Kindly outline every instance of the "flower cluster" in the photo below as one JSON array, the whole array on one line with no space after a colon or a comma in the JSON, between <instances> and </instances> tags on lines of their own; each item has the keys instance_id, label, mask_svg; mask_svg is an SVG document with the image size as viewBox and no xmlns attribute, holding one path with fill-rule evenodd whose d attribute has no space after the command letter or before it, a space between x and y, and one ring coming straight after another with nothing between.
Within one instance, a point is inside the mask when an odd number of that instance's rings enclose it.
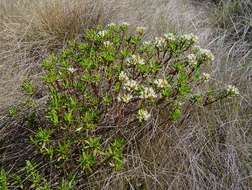
<instances>
[{"instance_id":1,"label":"flower cluster","mask_svg":"<svg viewBox=\"0 0 252 190\"><path fill-rule=\"evenodd\" d=\"M165 35L164 33L164 38L170 42L175 42L176 41L176 37L174 33L166 33Z\"/></svg>"},{"instance_id":2,"label":"flower cluster","mask_svg":"<svg viewBox=\"0 0 252 190\"><path fill-rule=\"evenodd\" d=\"M78 70L72 67L69 67L67 70L71 73L73 73L77 71Z\"/></svg>"},{"instance_id":3,"label":"flower cluster","mask_svg":"<svg viewBox=\"0 0 252 190\"><path fill-rule=\"evenodd\" d=\"M210 74L206 73L202 73L202 77L204 81L208 81L210 78Z\"/></svg>"},{"instance_id":4,"label":"flower cluster","mask_svg":"<svg viewBox=\"0 0 252 190\"><path fill-rule=\"evenodd\" d=\"M159 88L164 88L168 86L168 81L165 79L156 79L155 81L154 79L154 84Z\"/></svg>"},{"instance_id":5,"label":"flower cluster","mask_svg":"<svg viewBox=\"0 0 252 190\"><path fill-rule=\"evenodd\" d=\"M121 25L122 27L127 28L129 25L130 24L126 22L122 22Z\"/></svg>"},{"instance_id":6,"label":"flower cluster","mask_svg":"<svg viewBox=\"0 0 252 190\"><path fill-rule=\"evenodd\" d=\"M143 44L144 46L148 46L152 44L152 42L150 41L144 41Z\"/></svg>"},{"instance_id":7,"label":"flower cluster","mask_svg":"<svg viewBox=\"0 0 252 190\"><path fill-rule=\"evenodd\" d=\"M155 40L154 44L159 48L163 48L165 46L166 42L165 38L161 37L156 37Z\"/></svg>"},{"instance_id":8,"label":"flower cluster","mask_svg":"<svg viewBox=\"0 0 252 190\"><path fill-rule=\"evenodd\" d=\"M106 30L101 30L103 31L99 31L98 34L100 37L105 37L107 35L108 31Z\"/></svg>"},{"instance_id":9,"label":"flower cluster","mask_svg":"<svg viewBox=\"0 0 252 190\"><path fill-rule=\"evenodd\" d=\"M142 35L143 35L146 29L145 27L137 27L136 30L137 34Z\"/></svg>"},{"instance_id":10,"label":"flower cluster","mask_svg":"<svg viewBox=\"0 0 252 190\"><path fill-rule=\"evenodd\" d=\"M140 98L145 99L154 99L158 97L156 93L152 87L143 87L143 88L140 92Z\"/></svg>"},{"instance_id":11,"label":"flower cluster","mask_svg":"<svg viewBox=\"0 0 252 190\"><path fill-rule=\"evenodd\" d=\"M129 57L126 58L126 63L129 65L135 65L140 64L141 65L145 64L145 60L144 59L139 56L141 55L136 54L138 55L133 55Z\"/></svg>"},{"instance_id":12,"label":"flower cluster","mask_svg":"<svg viewBox=\"0 0 252 190\"><path fill-rule=\"evenodd\" d=\"M239 92L239 89L236 87L231 85L228 85L226 90L227 90L228 93L233 96L241 94Z\"/></svg>"},{"instance_id":13,"label":"flower cluster","mask_svg":"<svg viewBox=\"0 0 252 190\"><path fill-rule=\"evenodd\" d=\"M137 117L140 122L147 121L150 119L151 115L148 111L144 109L142 109L138 110L138 112Z\"/></svg>"},{"instance_id":14,"label":"flower cluster","mask_svg":"<svg viewBox=\"0 0 252 190\"><path fill-rule=\"evenodd\" d=\"M189 65L195 66L196 64L197 66L197 59L195 54L189 54L187 57L187 58Z\"/></svg>"},{"instance_id":15,"label":"flower cluster","mask_svg":"<svg viewBox=\"0 0 252 190\"><path fill-rule=\"evenodd\" d=\"M184 34L186 35L182 35L181 38L183 40L189 42L193 44L198 44L199 40L199 38L193 34Z\"/></svg>"},{"instance_id":16,"label":"flower cluster","mask_svg":"<svg viewBox=\"0 0 252 190\"><path fill-rule=\"evenodd\" d=\"M103 43L105 47L109 47L113 45L112 44L110 41L106 41Z\"/></svg>"},{"instance_id":17,"label":"flower cluster","mask_svg":"<svg viewBox=\"0 0 252 190\"><path fill-rule=\"evenodd\" d=\"M138 84L135 80L131 79L130 79L126 80L126 82L124 84L125 89L128 91L134 91L138 89Z\"/></svg>"},{"instance_id":18,"label":"flower cluster","mask_svg":"<svg viewBox=\"0 0 252 190\"><path fill-rule=\"evenodd\" d=\"M206 49L201 49L200 54L202 55L203 59L208 60L212 62L214 59L214 55L211 53L212 52Z\"/></svg>"},{"instance_id":19,"label":"flower cluster","mask_svg":"<svg viewBox=\"0 0 252 190\"><path fill-rule=\"evenodd\" d=\"M129 103L133 98L134 97L130 94L122 94L124 95L119 95L117 98L118 102Z\"/></svg>"},{"instance_id":20,"label":"flower cluster","mask_svg":"<svg viewBox=\"0 0 252 190\"><path fill-rule=\"evenodd\" d=\"M119 75L119 79L120 81L124 81L129 80L129 78L127 74L123 71L121 71Z\"/></svg>"},{"instance_id":21,"label":"flower cluster","mask_svg":"<svg viewBox=\"0 0 252 190\"><path fill-rule=\"evenodd\" d=\"M199 46L195 46L193 50L198 57L202 60L205 61L210 61L210 62L214 61L214 55L211 53L212 52L206 49L200 48Z\"/></svg>"}]
</instances>

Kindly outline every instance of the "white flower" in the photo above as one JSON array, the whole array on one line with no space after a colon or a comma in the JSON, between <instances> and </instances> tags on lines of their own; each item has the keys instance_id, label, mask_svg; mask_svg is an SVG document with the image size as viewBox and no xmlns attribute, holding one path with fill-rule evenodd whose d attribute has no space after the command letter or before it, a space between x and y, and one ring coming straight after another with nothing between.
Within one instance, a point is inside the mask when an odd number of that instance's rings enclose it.
<instances>
[{"instance_id":1,"label":"white flower","mask_svg":"<svg viewBox=\"0 0 252 190\"><path fill-rule=\"evenodd\" d=\"M132 80L127 80L124 85L126 90L129 91L133 90L137 90L138 86L138 83L134 80L130 79Z\"/></svg>"},{"instance_id":2,"label":"white flower","mask_svg":"<svg viewBox=\"0 0 252 190\"><path fill-rule=\"evenodd\" d=\"M126 94L122 95L120 97L120 94L117 98L119 102L129 103L130 101L133 97L131 94Z\"/></svg>"},{"instance_id":3,"label":"white flower","mask_svg":"<svg viewBox=\"0 0 252 190\"><path fill-rule=\"evenodd\" d=\"M174 42L176 40L176 36L172 33L167 33L165 34L164 35L165 39L169 41L170 42Z\"/></svg>"},{"instance_id":4,"label":"white flower","mask_svg":"<svg viewBox=\"0 0 252 190\"><path fill-rule=\"evenodd\" d=\"M192 34L186 34L181 36L182 40L189 41L187 42L192 42L193 44L197 44L199 41L198 37L196 35Z\"/></svg>"},{"instance_id":5,"label":"white flower","mask_svg":"<svg viewBox=\"0 0 252 190\"><path fill-rule=\"evenodd\" d=\"M72 67L70 67L67 69L70 73L73 73L78 70Z\"/></svg>"},{"instance_id":6,"label":"white flower","mask_svg":"<svg viewBox=\"0 0 252 190\"><path fill-rule=\"evenodd\" d=\"M143 45L147 46L151 45L151 42L149 41L145 41L144 40Z\"/></svg>"},{"instance_id":7,"label":"white flower","mask_svg":"<svg viewBox=\"0 0 252 190\"><path fill-rule=\"evenodd\" d=\"M142 91L141 90L140 95L141 93L140 98L146 99L151 98L157 98L157 95L152 87L144 87Z\"/></svg>"},{"instance_id":8,"label":"white flower","mask_svg":"<svg viewBox=\"0 0 252 190\"><path fill-rule=\"evenodd\" d=\"M239 94L239 89L237 87L230 85L228 85L227 88L227 92L231 94L232 95L239 95L240 93Z\"/></svg>"},{"instance_id":9,"label":"white flower","mask_svg":"<svg viewBox=\"0 0 252 190\"><path fill-rule=\"evenodd\" d=\"M99 31L98 34L99 36L103 37L109 32L106 30L102 30L104 31Z\"/></svg>"},{"instance_id":10,"label":"white flower","mask_svg":"<svg viewBox=\"0 0 252 190\"><path fill-rule=\"evenodd\" d=\"M148 111L144 109L140 109L139 111L138 109L138 113L137 117L140 122L144 121L148 121L150 119L151 115L152 114L148 113Z\"/></svg>"},{"instance_id":11,"label":"white flower","mask_svg":"<svg viewBox=\"0 0 252 190\"><path fill-rule=\"evenodd\" d=\"M212 61L214 60L214 55L211 53L212 52L206 49L200 49L200 53L203 58L207 60Z\"/></svg>"},{"instance_id":12,"label":"white flower","mask_svg":"<svg viewBox=\"0 0 252 190\"><path fill-rule=\"evenodd\" d=\"M200 46L196 45L194 46L193 46L192 50L195 54L196 53L200 52L201 48Z\"/></svg>"},{"instance_id":13,"label":"white flower","mask_svg":"<svg viewBox=\"0 0 252 190\"><path fill-rule=\"evenodd\" d=\"M154 85L155 83L157 87L160 88L164 88L168 86L168 81L165 79L158 79L154 80Z\"/></svg>"},{"instance_id":14,"label":"white flower","mask_svg":"<svg viewBox=\"0 0 252 190\"><path fill-rule=\"evenodd\" d=\"M141 65L145 64L145 62L143 58L142 58L138 55L133 55L130 57L128 57L125 59L127 64L130 65L135 65L140 64Z\"/></svg>"},{"instance_id":15,"label":"white flower","mask_svg":"<svg viewBox=\"0 0 252 190\"><path fill-rule=\"evenodd\" d=\"M164 47L165 46L165 42L166 42L164 38L160 37L156 37L155 40L155 45L160 48Z\"/></svg>"},{"instance_id":16,"label":"white flower","mask_svg":"<svg viewBox=\"0 0 252 190\"><path fill-rule=\"evenodd\" d=\"M132 57L126 57L125 60L125 61L129 66L132 62Z\"/></svg>"},{"instance_id":17,"label":"white flower","mask_svg":"<svg viewBox=\"0 0 252 190\"><path fill-rule=\"evenodd\" d=\"M127 75L123 70L119 75L119 79L120 81L124 81L129 80L129 79Z\"/></svg>"},{"instance_id":18,"label":"white flower","mask_svg":"<svg viewBox=\"0 0 252 190\"><path fill-rule=\"evenodd\" d=\"M127 27L129 26L129 23L125 22L122 22L121 25Z\"/></svg>"},{"instance_id":19,"label":"white flower","mask_svg":"<svg viewBox=\"0 0 252 190\"><path fill-rule=\"evenodd\" d=\"M109 41L106 41L103 43L105 47L108 47L112 45L113 44Z\"/></svg>"},{"instance_id":20,"label":"white flower","mask_svg":"<svg viewBox=\"0 0 252 190\"><path fill-rule=\"evenodd\" d=\"M193 34L191 34L191 39L192 43L197 44L199 43L199 39L198 36L197 36Z\"/></svg>"},{"instance_id":21,"label":"white flower","mask_svg":"<svg viewBox=\"0 0 252 190\"><path fill-rule=\"evenodd\" d=\"M189 54L187 57L188 63L191 65L197 65L197 61L196 56L195 54Z\"/></svg>"},{"instance_id":22,"label":"white flower","mask_svg":"<svg viewBox=\"0 0 252 190\"><path fill-rule=\"evenodd\" d=\"M116 26L116 24L112 22L113 23L110 23L109 22L108 27L112 27Z\"/></svg>"},{"instance_id":23,"label":"white flower","mask_svg":"<svg viewBox=\"0 0 252 190\"><path fill-rule=\"evenodd\" d=\"M136 60L138 64L142 65L146 64L145 63L144 59L143 59L139 57L140 58Z\"/></svg>"},{"instance_id":24,"label":"white flower","mask_svg":"<svg viewBox=\"0 0 252 190\"><path fill-rule=\"evenodd\" d=\"M210 74L206 73L202 73L203 79L204 81L208 81L210 78Z\"/></svg>"},{"instance_id":25,"label":"white flower","mask_svg":"<svg viewBox=\"0 0 252 190\"><path fill-rule=\"evenodd\" d=\"M204 60L209 61L213 62L212 61L214 60L214 55L211 53L212 52L206 49L203 49L198 46L195 46L193 49L194 52L200 57Z\"/></svg>"},{"instance_id":26,"label":"white flower","mask_svg":"<svg viewBox=\"0 0 252 190\"><path fill-rule=\"evenodd\" d=\"M146 29L145 27L137 27L136 30L137 33L141 35L143 35Z\"/></svg>"}]
</instances>

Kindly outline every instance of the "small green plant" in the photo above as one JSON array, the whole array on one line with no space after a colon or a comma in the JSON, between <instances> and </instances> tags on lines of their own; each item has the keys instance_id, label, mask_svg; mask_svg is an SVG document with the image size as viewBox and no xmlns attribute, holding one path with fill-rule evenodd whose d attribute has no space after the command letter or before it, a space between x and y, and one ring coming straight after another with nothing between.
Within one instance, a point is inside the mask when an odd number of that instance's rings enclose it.
<instances>
[{"instance_id":1,"label":"small green plant","mask_svg":"<svg viewBox=\"0 0 252 190\"><path fill-rule=\"evenodd\" d=\"M123 165L123 148L125 144L124 140L120 139L114 139L116 140L112 143L111 144L109 148L108 149L108 156L112 158L112 160L110 164L114 167L116 171L118 171L122 169Z\"/></svg>"},{"instance_id":2,"label":"small green plant","mask_svg":"<svg viewBox=\"0 0 252 190\"><path fill-rule=\"evenodd\" d=\"M18 107L12 106L9 108L9 114L11 117L15 117L16 116L18 111L17 108Z\"/></svg>"},{"instance_id":3,"label":"small green plant","mask_svg":"<svg viewBox=\"0 0 252 190\"><path fill-rule=\"evenodd\" d=\"M69 140L67 141L59 142L58 149L57 147L56 151L58 155L58 161L61 160L65 160L69 159L70 155L71 142Z\"/></svg>"},{"instance_id":4,"label":"small green plant","mask_svg":"<svg viewBox=\"0 0 252 190\"><path fill-rule=\"evenodd\" d=\"M0 171L0 189L3 190L8 190L8 187L7 184L8 186L7 181L7 176L4 170L2 168Z\"/></svg>"},{"instance_id":5,"label":"small green plant","mask_svg":"<svg viewBox=\"0 0 252 190\"><path fill-rule=\"evenodd\" d=\"M60 186L59 186L58 190L74 190L75 182L74 178L75 180L74 176L71 180L68 180L62 179Z\"/></svg>"},{"instance_id":6,"label":"small green plant","mask_svg":"<svg viewBox=\"0 0 252 190\"><path fill-rule=\"evenodd\" d=\"M31 183L30 187L33 188L37 188L35 189L39 188L41 183L42 183L43 179L43 178L37 170L37 166L31 162L30 161L26 161L26 165L25 168L28 178L29 182Z\"/></svg>"},{"instance_id":7,"label":"small green plant","mask_svg":"<svg viewBox=\"0 0 252 190\"><path fill-rule=\"evenodd\" d=\"M30 81L24 81L21 87L24 93L28 94L29 95L33 95L35 91L35 89L33 83Z\"/></svg>"},{"instance_id":8,"label":"small green plant","mask_svg":"<svg viewBox=\"0 0 252 190\"><path fill-rule=\"evenodd\" d=\"M38 147L41 153L48 156L50 159L51 160L52 160L54 153L54 147L53 149L51 145L50 147L50 138L52 133L51 129L45 129L39 128L34 137L31 137L31 142Z\"/></svg>"}]
</instances>

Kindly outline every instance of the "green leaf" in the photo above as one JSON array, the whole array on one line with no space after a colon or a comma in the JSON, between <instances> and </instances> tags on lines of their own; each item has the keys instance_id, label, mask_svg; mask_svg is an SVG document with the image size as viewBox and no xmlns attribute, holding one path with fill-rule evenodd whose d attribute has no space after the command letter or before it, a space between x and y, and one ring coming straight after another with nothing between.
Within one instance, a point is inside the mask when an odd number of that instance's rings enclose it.
<instances>
[{"instance_id":1,"label":"green leaf","mask_svg":"<svg viewBox=\"0 0 252 190\"><path fill-rule=\"evenodd\" d=\"M52 123L53 125L57 125L59 123L59 119L57 111L54 109L48 112L48 117Z\"/></svg>"},{"instance_id":2,"label":"green leaf","mask_svg":"<svg viewBox=\"0 0 252 190\"><path fill-rule=\"evenodd\" d=\"M31 95L35 92L35 89L32 82L30 81L24 81L21 87L22 87L22 89L26 94Z\"/></svg>"},{"instance_id":3,"label":"green leaf","mask_svg":"<svg viewBox=\"0 0 252 190\"><path fill-rule=\"evenodd\" d=\"M171 117L173 121L175 121L179 120L181 118L182 114L181 110L178 108L177 108L172 112Z\"/></svg>"}]
</instances>

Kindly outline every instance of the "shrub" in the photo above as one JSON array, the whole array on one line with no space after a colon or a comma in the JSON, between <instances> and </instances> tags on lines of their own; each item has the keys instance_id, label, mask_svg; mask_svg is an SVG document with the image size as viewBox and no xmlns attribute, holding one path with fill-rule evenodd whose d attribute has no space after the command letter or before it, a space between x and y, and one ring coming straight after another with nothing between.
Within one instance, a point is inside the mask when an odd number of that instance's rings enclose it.
<instances>
[{"instance_id":1,"label":"shrub","mask_svg":"<svg viewBox=\"0 0 252 190\"><path fill-rule=\"evenodd\" d=\"M73 175L88 176L96 173L103 168L117 171L122 169L124 165L124 155L129 145L139 140L141 136L154 126L165 127L173 125L180 127L189 116L194 105L207 106L226 97L239 94L238 89L229 85L226 90L209 90L203 91L201 87L211 78L208 73L202 73L202 67L205 67L213 61L214 57L210 51L201 48L197 45L198 41L197 37L191 34L183 35L169 33L150 41L146 41L144 35L145 27L138 27L134 33L128 32L128 23L116 24L111 23L107 27L99 26L94 29L86 30L81 41L71 41L65 49L58 54L53 54L43 61L44 74L43 80L48 89L49 95L47 106L47 113L48 123L44 128L40 127L31 139L31 143L35 145L46 160L50 162L52 167L64 176L69 174ZM31 162L27 161L28 171L32 172L31 179L33 186L43 185L47 185L42 176L36 172ZM74 181L68 182L63 180L62 187L74 185Z\"/></svg>"}]
</instances>

